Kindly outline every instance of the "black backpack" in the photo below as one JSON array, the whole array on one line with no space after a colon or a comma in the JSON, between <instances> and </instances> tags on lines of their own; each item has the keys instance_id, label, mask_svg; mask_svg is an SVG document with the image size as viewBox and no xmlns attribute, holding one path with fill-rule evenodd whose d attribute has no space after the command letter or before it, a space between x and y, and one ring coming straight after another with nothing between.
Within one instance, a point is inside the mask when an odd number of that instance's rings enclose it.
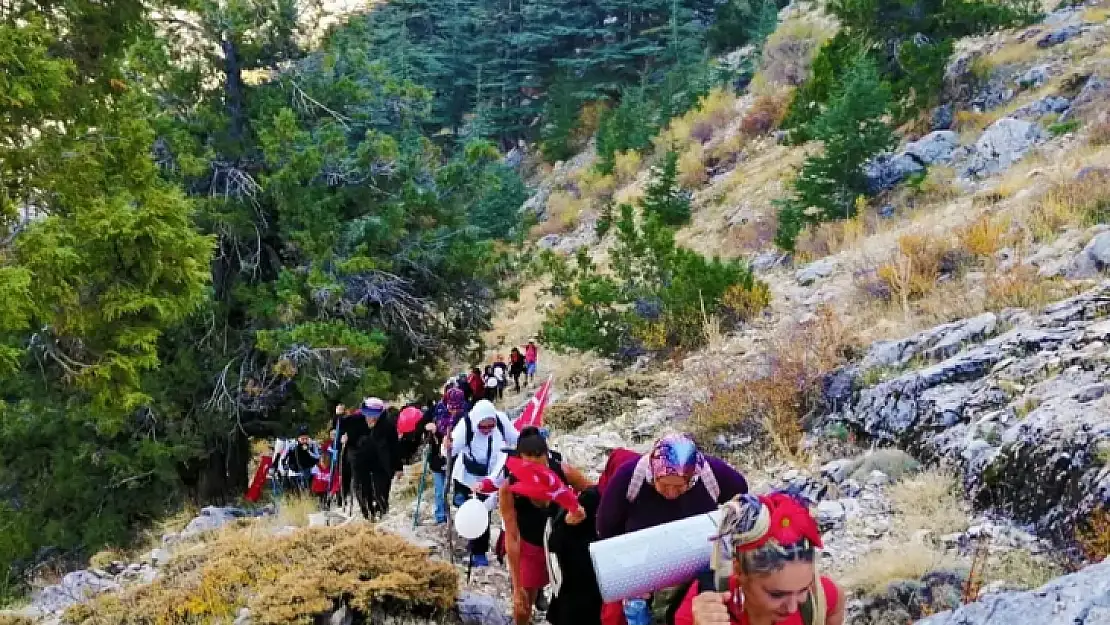
<instances>
[{"instance_id":1,"label":"black backpack","mask_svg":"<svg viewBox=\"0 0 1110 625\"><path fill-rule=\"evenodd\" d=\"M487 476L489 469L489 463L493 458L492 441L489 455L484 463L479 463L473 456L471 446L474 436L473 426L469 418L464 417L466 430L465 439L466 448L471 451L469 455L463 454L461 459L467 472L475 476ZM505 438L505 431L501 419L497 418L495 424L503 439Z\"/></svg>"}]
</instances>

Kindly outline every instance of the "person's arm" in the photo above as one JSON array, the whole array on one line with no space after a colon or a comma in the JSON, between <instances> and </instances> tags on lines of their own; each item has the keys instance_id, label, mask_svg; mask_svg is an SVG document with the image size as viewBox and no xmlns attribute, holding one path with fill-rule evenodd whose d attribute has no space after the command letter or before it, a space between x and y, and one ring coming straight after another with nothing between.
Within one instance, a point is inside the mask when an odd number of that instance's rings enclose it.
<instances>
[{"instance_id":1,"label":"person's arm","mask_svg":"<svg viewBox=\"0 0 1110 625\"><path fill-rule=\"evenodd\" d=\"M845 619L845 602L843 599L843 591L837 584L826 578L822 578L821 582L824 586L828 602L829 610L826 620L826 625L844 625Z\"/></svg>"},{"instance_id":2,"label":"person's arm","mask_svg":"<svg viewBox=\"0 0 1110 625\"><path fill-rule=\"evenodd\" d=\"M720 496L718 502L726 502L738 495L748 493L748 486L744 477L730 465L726 462L714 457L709 457L708 461L720 488Z\"/></svg>"},{"instance_id":3,"label":"person's arm","mask_svg":"<svg viewBox=\"0 0 1110 625\"><path fill-rule=\"evenodd\" d=\"M464 415L458 421L446 441L445 445L448 457L453 457L458 454L465 442L465 437L466 425L465 421L467 417Z\"/></svg>"},{"instance_id":4,"label":"person's arm","mask_svg":"<svg viewBox=\"0 0 1110 625\"><path fill-rule=\"evenodd\" d=\"M402 451L401 444L397 428L395 422L388 420L385 424L387 427L387 446L392 462L392 470L398 473L403 471L404 465L404 459L402 456Z\"/></svg>"},{"instance_id":5,"label":"person's arm","mask_svg":"<svg viewBox=\"0 0 1110 625\"><path fill-rule=\"evenodd\" d=\"M562 466L563 471L567 478L568 484L570 486L579 493L596 484L590 480L576 468L564 462Z\"/></svg>"},{"instance_id":6,"label":"person's arm","mask_svg":"<svg viewBox=\"0 0 1110 625\"><path fill-rule=\"evenodd\" d=\"M522 588L520 568L520 537L514 501L514 496L509 489L509 485L505 484L501 488L499 494L499 508L504 527L505 537L505 547L513 590Z\"/></svg>"},{"instance_id":7,"label":"person's arm","mask_svg":"<svg viewBox=\"0 0 1110 625\"><path fill-rule=\"evenodd\" d=\"M516 447L519 437L519 432L513 423L509 420L507 416L503 417L499 415L498 418L502 423L504 430L504 436L507 446Z\"/></svg>"},{"instance_id":8,"label":"person's arm","mask_svg":"<svg viewBox=\"0 0 1110 625\"><path fill-rule=\"evenodd\" d=\"M604 539L623 534L628 512L629 504L627 498L627 492L634 465L630 464L627 468L622 466L614 475L607 485L600 502L597 513L597 527L599 539Z\"/></svg>"}]
</instances>

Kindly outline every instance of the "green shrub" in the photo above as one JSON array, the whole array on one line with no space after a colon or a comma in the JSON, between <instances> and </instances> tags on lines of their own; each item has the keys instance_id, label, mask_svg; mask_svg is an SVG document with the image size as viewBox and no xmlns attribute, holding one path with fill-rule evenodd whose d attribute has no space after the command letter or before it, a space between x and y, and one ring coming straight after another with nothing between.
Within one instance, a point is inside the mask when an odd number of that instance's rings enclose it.
<instances>
[{"instance_id":1,"label":"green shrub","mask_svg":"<svg viewBox=\"0 0 1110 625\"><path fill-rule=\"evenodd\" d=\"M653 169L653 176L646 189L641 205L646 215L656 215L664 225L679 226L689 223L691 215L691 204L689 194L681 188L678 182L678 153L672 149L665 155L662 165Z\"/></svg>"},{"instance_id":2,"label":"green shrub","mask_svg":"<svg viewBox=\"0 0 1110 625\"><path fill-rule=\"evenodd\" d=\"M856 199L868 192L863 166L871 157L892 147L896 142L892 130L883 120L889 108L890 88L880 80L877 68L869 56L859 55L843 86L826 111L809 125L807 132L824 143L824 153L807 158L793 184L794 196L780 204L778 229L775 241L781 248L792 251L797 237L806 224L849 218L854 215Z\"/></svg>"},{"instance_id":3,"label":"green shrub","mask_svg":"<svg viewBox=\"0 0 1110 625\"><path fill-rule=\"evenodd\" d=\"M622 357L644 350L694 349L706 342L705 323L710 313L734 322L744 320L759 312L768 302L766 285L758 281L743 262L706 258L695 252L676 246L673 231L654 213L646 213L641 224L637 224L634 207L624 204L619 207L619 216L614 222L617 242L610 256L612 275L601 275L590 261L585 250L580 250L573 264L548 253L543 260L552 285L550 292L562 297L562 304L547 315L541 333L544 342L556 347L595 351L607 356ZM752 292L752 297L739 297L741 291Z\"/></svg>"}]
</instances>

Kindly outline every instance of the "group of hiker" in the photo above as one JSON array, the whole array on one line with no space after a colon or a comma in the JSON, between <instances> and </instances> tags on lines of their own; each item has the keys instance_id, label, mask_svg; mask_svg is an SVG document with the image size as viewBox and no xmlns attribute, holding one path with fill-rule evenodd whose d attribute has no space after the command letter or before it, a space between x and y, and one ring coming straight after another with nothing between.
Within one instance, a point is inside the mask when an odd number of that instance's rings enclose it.
<instances>
[{"instance_id":1,"label":"group of hiker","mask_svg":"<svg viewBox=\"0 0 1110 625\"><path fill-rule=\"evenodd\" d=\"M664 436L644 455L628 449L613 449L596 483L549 446L546 430L529 424L519 429L488 397L475 396L468 380L452 379L438 400L404 408L420 411L416 425L404 417L387 419L385 402L370 397L352 412L338 405L333 433L340 447L340 480L329 488L341 502L352 496L367 519L388 512L391 483L409 457L424 445L426 466L433 476L435 523L449 522L449 505L459 509L474 497L490 512L497 508L504 525L497 545L492 547L490 528L468 542L471 566L488 566L491 546L501 561L507 560L513 591L513 619L517 625L531 623L533 608L547 602L546 619L554 625L647 625L660 617L669 625L843 625L844 595L833 581L816 573L816 550L822 546L819 530L805 502L792 493L750 494L744 476L723 460L702 453L690 437L680 434ZM590 543L712 512L722 510L717 542L732 559L714 570L694 574L682 585L618 602L603 603L590 554ZM329 456L302 429L285 462L296 469L302 486L314 474L303 467ZM529 496L519 488L522 466L554 475L563 497ZM529 382L534 375L535 354L529 369L527 355L522 353Z\"/></svg>"},{"instance_id":2,"label":"group of hiker","mask_svg":"<svg viewBox=\"0 0 1110 625\"><path fill-rule=\"evenodd\" d=\"M835 583L815 574L815 554L822 541L806 503L791 494L750 495L745 477L723 460L703 454L691 438L678 434L661 437L646 455L626 449L613 449L596 484L549 447L545 430L529 426L519 430L486 399L469 406L459 388L448 388L436 409L441 416L427 426L434 439L428 453L439 458L436 482L436 522L447 521L443 490L449 479L454 491L451 504L460 508L471 496L500 511L503 527L496 554L507 557L513 589L513 617L517 625L528 624L547 587L552 593L546 619L554 625L648 625L652 612L663 613L667 625L753 625L783 623L790 625L842 625L844 610L842 595ZM734 559L721 584L712 576L694 576L680 587L621 602L603 603L589 555L590 543L711 512L725 505L720 540ZM530 465L547 469L575 495L569 504L517 495L515 467ZM487 531L468 543L473 566L487 566L491 534Z\"/></svg>"},{"instance_id":3,"label":"group of hiker","mask_svg":"<svg viewBox=\"0 0 1110 625\"><path fill-rule=\"evenodd\" d=\"M516 393L521 391L521 378L524 378L525 384L529 386L534 383L538 365L538 349L535 340L530 340L523 348L513 347L507 359L502 353L497 354L492 362L483 367L474 367L467 373L461 373L447 383L451 386L455 386L463 391L466 401L473 404L482 399L497 401L503 399L510 377Z\"/></svg>"}]
</instances>

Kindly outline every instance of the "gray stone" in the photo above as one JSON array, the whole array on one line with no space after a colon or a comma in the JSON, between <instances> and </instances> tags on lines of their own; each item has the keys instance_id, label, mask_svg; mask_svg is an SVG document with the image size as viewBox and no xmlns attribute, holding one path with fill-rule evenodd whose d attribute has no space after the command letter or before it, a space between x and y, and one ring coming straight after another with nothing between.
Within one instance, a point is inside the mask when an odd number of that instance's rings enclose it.
<instances>
[{"instance_id":1,"label":"gray stone","mask_svg":"<svg viewBox=\"0 0 1110 625\"><path fill-rule=\"evenodd\" d=\"M873 470L869 475L867 479L867 485L872 486L884 486L890 484L891 480L889 476L883 472L878 470Z\"/></svg>"},{"instance_id":2,"label":"gray stone","mask_svg":"<svg viewBox=\"0 0 1110 625\"><path fill-rule=\"evenodd\" d=\"M1051 114L1060 115L1066 113L1071 106L1071 101L1065 97L1052 95L1040 99L1030 104L1020 108L1013 113L1013 117L1020 119L1037 119Z\"/></svg>"},{"instance_id":3,"label":"gray stone","mask_svg":"<svg viewBox=\"0 0 1110 625\"><path fill-rule=\"evenodd\" d=\"M54 614L59 613L74 605L85 602L99 594L120 589L120 585L114 581L103 578L87 570L80 570L66 574L58 584L47 586L33 595L31 603L32 607L48 614Z\"/></svg>"},{"instance_id":4,"label":"gray stone","mask_svg":"<svg viewBox=\"0 0 1110 625\"><path fill-rule=\"evenodd\" d=\"M762 272L768 271L783 264L788 258L786 254L774 251L765 251L757 255L750 260L750 266L753 271Z\"/></svg>"},{"instance_id":5,"label":"gray stone","mask_svg":"<svg viewBox=\"0 0 1110 625\"><path fill-rule=\"evenodd\" d=\"M1061 44L1083 33L1083 29L1081 25L1069 25L1057 30L1050 32L1037 41L1038 48L1046 48Z\"/></svg>"},{"instance_id":6,"label":"gray stone","mask_svg":"<svg viewBox=\"0 0 1110 625\"><path fill-rule=\"evenodd\" d=\"M959 144L959 135L955 132L947 130L932 132L917 140L906 145L904 153L926 165L947 161L952 152Z\"/></svg>"},{"instance_id":7,"label":"gray stone","mask_svg":"<svg viewBox=\"0 0 1110 625\"><path fill-rule=\"evenodd\" d=\"M235 620L234 619L233 625L250 625L252 621L251 611L246 607L240 609Z\"/></svg>"},{"instance_id":8,"label":"gray stone","mask_svg":"<svg viewBox=\"0 0 1110 625\"><path fill-rule=\"evenodd\" d=\"M1042 86L1049 78L1049 74L1050 66L1041 64L1033 67L1026 71L1018 80L1019 85L1026 89L1036 89Z\"/></svg>"},{"instance_id":9,"label":"gray stone","mask_svg":"<svg viewBox=\"0 0 1110 625\"><path fill-rule=\"evenodd\" d=\"M1073 260L1067 271L1067 277L1073 279L1083 279L1094 278L1107 271L1110 266L1110 231L1095 236L1087 245Z\"/></svg>"},{"instance_id":10,"label":"gray stone","mask_svg":"<svg viewBox=\"0 0 1110 625\"><path fill-rule=\"evenodd\" d=\"M839 459L827 463L820 468L821 475L833 482L838 484L844 481L848 476L852 467L856 464L854 460L850 459Z\"/></svg>"},{"instance_id":11,"label":"gray stone","mask_svg":"<svg viewBox=\"0 0 1110 625\"><path fill-rule=\"evenodd\" d=\"M946 104L935 108L931 115L930 130L936 131L941 130L947 130L951 128L954 122L954 106L951 104Z\"/></svg>"},{"instance_id":12,"label":"gray stone","mask_svg":"<svg viewBox=\"0 0 1110 625\"><path fill-rule=\"evenodd\" d=\"M561 237L556 234L548 234L538 240L536 244L539 249L550 250L558 246Z\"/></svg>"},{"instance_id":13,"label":"gray stone","mask_svg":"<svg viewBox=\"0 0 1110 625\"><path fill-rule=\"evenodd\" d=\"M993 334L997 325L997 318L995 314L988 312L965 321L944 336L930 348L924 351L925 356L932 359L939 359L948 358L958 353L966 343L982 339Z\"/></svg>"},{"instance_id":14,"label":"gray stone","mask_svg":"<svg viewBox=\"0 0 1110 625\"><path fill-rule=\"evenodd\" d=\"M154 566L161 566L168 562L171 556L170 552L168 550L161 548L154 548L147 556L147 560Z\"/></svg>"},{"instance_id":15,"label":"gray stone","mask_svg":"<svg viewBox=\"0 0 1110 625\"><path fill-rule=\"evenodd\" d=\"M846 521L846 511L844 505L837 501L821 501L817 507L817 520L823 532L840 526Z\"/></svg>"},{"instance_id":16,"label":"gray stone","mask_svg":"<svg viewBox=\"0 0 1110 625\"><path fill-rule=\"evenodd\" d=\"M505 608L499 600L494 597L472 593L463 593L458 600L458 608L461 624L466 625L509 625L512 621L511 617L507 614Z\"/></svg>"},{"instance_id":17,"label":"gray stone","mask_svg":"<svg viewBox=\"0 0 1110 625\"><path fill-rule=\"evenodd\" d=\"M193 519L180 534L180 538L187 538L218 529L238 519L249 515L244 511L237 508L208 506L202 509L199 516Z\"/></svg>"},{"instance_id":18,"label":"gray stone","mask_svg":"<svg viewBox=\"0 0 1110 625\"><path fill-rule=\"evenodd\" d=\"M829 277L833 274L837 267L837 263L835 259L831 258L824 258L811 263L800 269L795 274L795 278L801 285L806 286L810 285L820 279Z\"/></svg>"},{"instance_id":19,"label":"gray stone","mask_svg":"<svg viewBox=\"0 0 1110 625\"><path fill-rule=\"evenodd\" d=\"M876 194L893 188L913 175L923 172L926 168L923 164L908 154L888 155L879 156L867 162L864 166L864 174L869 192Z\"/></svg>"},{"instance_id":20,"label":"gray stone","mask_svg":"<svg viewBox=\"0 0 1110 625\"><path fill-rule=\"evenodd\" d=\"M1010 117L1004 117L987 128L976 142L963 171L964 177L988 176L1004 171L1019 160L1039 141L1043 139L1044 135L1039 126L1031 122Z\"/></svg>"},{"instance_id":21,"label":"gray stone","mask_svg":"<svg viewBox=\"0 0 1110 625\"><path fill-rule=\"evenodd\" d=\"M1015 90L1000 80L995 80L984 85L968 104L969 108L977 112L984 112L996 109L1012 100L1016 95Z\"/></svg>"},{"instance_id":22,"label":"gray stone","mask_svg":"<svg viewBox=\"0 0 1110 625\"><path fill-rule=\"evenodd\" d=\"M345 605L333 612L328 620L328 625L351 625L354 621L354 613Z\"/></svg>"},{"instance_id":23,"label":"gray stone","mask_svg":"<svg viewBox=\"0 0 1110 625\"><path fill-rule=\"evenodd\" d=\"M982 600L962 606L952 611L943 612L918 621L917 625L994 625L1000 623L1035 623L1039 625L1104 625L1110 622L1110 559L1099 564L1092 565L1076 573L1061 577L1034 591L1018 592L1005 592L986 596Z\"/></svg>"}]
</instances>

